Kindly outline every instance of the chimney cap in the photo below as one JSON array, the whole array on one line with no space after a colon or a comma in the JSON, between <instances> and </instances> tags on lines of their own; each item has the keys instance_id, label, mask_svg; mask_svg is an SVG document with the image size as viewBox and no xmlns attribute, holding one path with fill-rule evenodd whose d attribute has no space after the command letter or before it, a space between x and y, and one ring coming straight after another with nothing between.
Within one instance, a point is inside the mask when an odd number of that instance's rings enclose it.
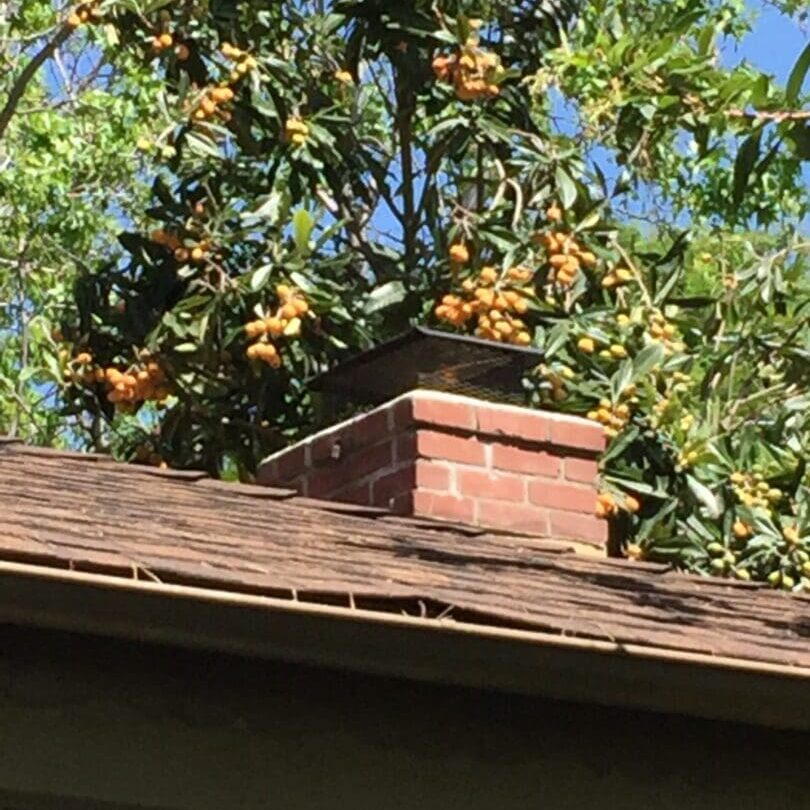
<instances>
[{"instance_id":1,"label":"chimney cap","mask_svg":"<svg viewBox=\"0 0 810 810\"><path fill-rule=\"evenodd\" d=\"M541 362L543 354L536 350L418 326L388 341L350 358L311 380L311 388L341 402L359 406L381 404L411 390L424 388L471 396L479 399L521 403L525 402L523 379L527 371Z\"/></svg>"}]
</instances>

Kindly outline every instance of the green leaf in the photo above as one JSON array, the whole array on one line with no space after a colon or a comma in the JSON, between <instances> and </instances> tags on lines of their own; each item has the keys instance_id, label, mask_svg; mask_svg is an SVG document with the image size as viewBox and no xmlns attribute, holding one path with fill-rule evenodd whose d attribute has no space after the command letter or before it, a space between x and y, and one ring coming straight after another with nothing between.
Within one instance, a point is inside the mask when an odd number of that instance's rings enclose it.
<instances>
[{"instance_id":1,"label":"green leaf","mask_svg":"<svg viewBox=\"0 0 810 810\"><path fill-rule=\"evenodd\" d=\"M431 128L426 134L433 137L448 129L459 127L469 126L469 121L465 118L458 116L454 116L440 121Z\"/></svg>"},{"instance_id":2,"label":"green leaf","mask_svg":"<svg viewBox=\"0 0 810 810\"><path fill-rule=\"evenodd\" d=\"M281 193L277 191L273 191L262 200L258 208L251 212L241 215L245 219L264 219L270 222L276 222L278 218L282 201L282 197Z\"/></svg>"},{"instance_id":3,"label":"green leaf","mask_svg":"<svg viewBox=\"0 0 810 810\"><path fill-rule=\"evenodd\" d=\"M698 49L700 53L706 55L710 53L716 37L718 33L716 27L712 25L708 25L703 29L698 37Z\"/></svg>"},{"instance_id":4,"label":"green leaf","mask_svg":"<svg viewBox=\"0 0 810 810\"><path fill-rule=\"evenodd\" d=\"M639 429L634 426L623 431L609 446L607 450L603 455L601 460L602 466L612 460L621 456L625 451L639 436Z\"/></svg>"},{"instance_id":5,"label":"green leaf","mask_svg":"<svg viewBox=\"0 0 810 810\"><path fill-rule=\"evenodd\" d=\"M188 342L184 342L174 347L174 352L181 354L190 354L196 352L198 349L198 345L194 343Z\"/></svg>"},{"instance_id":6,"label":"green leaf","mask_svg":"<svg viewBox=\"0 0 810 810\"><path fill-rule=\"evenodd\" d=\"M572 178L562 167L558 166L555 171L555 178L557 187L562 205L566 208L570 208L575 202L577 198L577 188Z\"/></svg>"},{"instance_id":7,"label":"green leaf","mask_svg":"<svg viewBox=\"0 0 810 810\"><path fill-rule=\"evenodd\" d=\"M798 102L804 82L810 68L810 44L808 44L800 55L790 74L786 87L786 103L790 108Z\"/></svg>"},{"instance_id":8,"label":"green leaf","mask_svg":"<svg viewBox=\"0 0 810 810\"><path fill-rule=\"evenodd\" d=\"M664 283L656 292L654 299L655 303L659 305L666 302L669 295L679 282L683 274L683 266L681 265L672 270Z\"/></svg>"},{"instance_id":9,"label":"green leaf","mask_svg":"<svg viewBox=\"0 0 810 810\"><path fill-rule=\"evenodd\" d=\"M549 332L543 348L546 359L553 357L568 341L571 328L571 321L561 321L552 328Z\"/></svg>"},{"instance_id":10,"label":"green leaf","mask_svg":"<svg viewBox=\"0 0 810 810\"><path fill-rule=\"evenodd\" d=\"M632 380L638 380L650 373L654 368L663 362L665 355L664 348L661 343L654 342L640 350L633 360L632 369Z\"/></svg>"},{"instance_id":11,"label":"green leaf","mask_svg":"<svg viewBox=\"0 0 810 810\"><path fill-rule=\"evenodd\" d=\"M400 281L391 281L375 288L368 296L365 308L366 314L371 314L399 303L405 299L406 291L404 284Z\"/></svg>"},{"instance_id":12,"label":"green leaf","mask_svg":"<svg viewBox=\"0 0 810 810\"><path fill-rule=\"evenodd\" d=\"M667 303L675 305L687 309L695 309L717 304L717 299L711 296L689 296L687 297L672 297L668 299Z\"/></svg>"},{"instance_id":13,"label":"green leaf","mask_svg":"<svg viewBox=\"0 0 810 810\"><path fill-rule=\"evenodd\" d=\"M253 292L255 292L263 288L266 285L274 266L270 264L266 264L255 271L251 276L250 287Z\"/></svg>"},{"instance_id":14,"label":"green leaf","mask_svg":"<svg viewBox=\"0 0 810 810\"><path fill-rule=\"evenodd\" d=\"M195 132L187 132L185 138L186 143L195 154L208 157L221 158L221 154L219 149L214 142L208 137Z\"/></svg>"},{"instance_id":15,"label":"green leaf","mask_svg":"<svg viewBox=\"0 0 810 810\"><path fill-rule=\"evenodd\" d=\"M734 167L733 196L734 205L739 205L742 201L749 183L751 173L758 159L762 135L762 128L744 141L737 156Z\"/></svg>"},{"instance_id":16,"label":"green leaf","mask_svg":"<svg viewBox=\"0 0 810 810\"><path fill-rule=\"evenodd\" d=\"M790 129L790 139L794 142L796 153L800 160L810 161L810 124L799 122Z\"/></svg>"},{"instance_id":17,"label":"green leaf","mask_svg":"<svg viewBox=\"0 0 810 810\"><path fill-rule=\"evenodd\" d=\"M709 488L704 485L691 475L687 475L687 485L694 496L707 510L709 517L715 519L719 518L722 513L722 503Z\"/></svg>"},{"instance_id":18,"label":"green leaf","mask_svg":"<svg viewBox=\"0 0 810 810\"><path fill-rule=\"evenodd\" d=\"M614 400L618 400L622 393L630 384L633 378L634 365L629 359L622 362L622 363L611 379L610 385L611 395Z\"/></svg>"},{"instance_id":19,"label":"green leaf","mask_svg":"<svg viewBox=\"0 0 810 810\"><path fill-rule=\"evenodd\" d=\"M302 253L307 253L309 250L309 239L314 228L315 222L311 214L305 209L298 209L293 216L293 238L297 248Z\"/></svg>"},{"instance_id":20,"label":"green leaf","mask_svg":"<svg viewBox=\"0 0 810 810\"><path fill-rule=\"evenodd\" d=\"M290 279L295 286L305 293L309 295L318 293L318 285L311 279L299 272L292 272L290 275Z\"/></svg>"},{"instance_id":21,"label":"green leaf","mask_svg":"<svg viewBox=\"0 0 810 810\"><path fill-rule=\"evenodd\" d=\"M519 242L518 236L512 231L505 228L495 227L482 227L479 231L479 236L495 247L500 251L507 252L515 247Z\"/></svg>"}]
</instances>

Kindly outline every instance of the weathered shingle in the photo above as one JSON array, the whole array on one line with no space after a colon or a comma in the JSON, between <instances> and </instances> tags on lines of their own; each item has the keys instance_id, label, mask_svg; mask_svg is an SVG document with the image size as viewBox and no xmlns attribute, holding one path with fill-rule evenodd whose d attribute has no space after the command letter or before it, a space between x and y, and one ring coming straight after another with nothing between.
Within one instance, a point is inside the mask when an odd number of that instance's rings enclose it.
<instances>
[{"instance_id":1,"label":"weathered shingle","mask_svg":"<svg viewBox=\"0 0 810 810\"><path fill-rule=\"evenodd\" d=\"M573 553L569 543L391 516L377 509L319 502L294 496L293 492L214 482L199 475L118 464L101 457L34 449L8 442L0 443L0 560L220 590L271 595L342 606L451 618L459 621L702 654L805 668L810 675L810 597L788 595L755 585L681 575L659 565L600 559Z\"/></svg>"}]
</instances>

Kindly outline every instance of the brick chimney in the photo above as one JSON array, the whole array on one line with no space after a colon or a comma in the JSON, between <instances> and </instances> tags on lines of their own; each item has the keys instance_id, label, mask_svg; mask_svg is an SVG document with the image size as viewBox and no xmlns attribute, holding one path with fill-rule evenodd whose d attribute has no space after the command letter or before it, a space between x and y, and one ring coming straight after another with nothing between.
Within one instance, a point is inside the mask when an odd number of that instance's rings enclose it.
<instances>
[{"instance_id":1,"label":"brick chimney","mask_svg":"<svg viewBox=\"0 0 810 810\"><path fill-rule=\"evenodd\" d=\"M606 544L607 525L595 517L597 458L604 446L602 427L584 419L439 391L414 390L399 395L383 405L327 429L266 459L259 470L259 483L297 488L305 496L389 508L398 514L422 516L482 526Z\"/></svg>"}]
</instances>

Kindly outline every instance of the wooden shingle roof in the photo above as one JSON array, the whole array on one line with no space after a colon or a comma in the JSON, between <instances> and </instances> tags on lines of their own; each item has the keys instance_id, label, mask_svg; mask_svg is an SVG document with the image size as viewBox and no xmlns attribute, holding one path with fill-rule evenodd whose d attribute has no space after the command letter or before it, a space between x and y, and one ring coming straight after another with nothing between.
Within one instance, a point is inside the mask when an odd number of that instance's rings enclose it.
<instances>
[{"instance_id":1,"label":"wooden shingle roof","mask_svg":"<svg viewBox=\"0 0 810 810\"><path fill-rule=\"evenodd\" d=\"M174 472L114 463L107 458L37 449L7 441L0 443L0 563L19 563L70 572L90 572L167 587L187 586L379 612L534 632L540 635L599 640L636 648L729 658L744 662L794 668L797 675L810 677L810 599L751 584L682 575L660 565L601 559L575 553L569 543L397 517L380 510L307 500L289 491L216 482L195 473Z\"/></svg>"}]
</instances>

